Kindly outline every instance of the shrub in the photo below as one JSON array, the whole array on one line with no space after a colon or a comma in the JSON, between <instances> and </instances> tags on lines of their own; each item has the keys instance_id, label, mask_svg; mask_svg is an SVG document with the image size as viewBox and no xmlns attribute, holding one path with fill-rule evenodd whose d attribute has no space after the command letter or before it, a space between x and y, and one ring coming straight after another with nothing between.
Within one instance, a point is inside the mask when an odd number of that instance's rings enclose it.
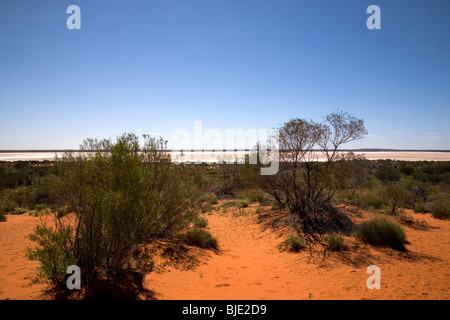
<instances>
[{"instance_id":1,"label":"shrub","mask_svg":"<svg viewBox=\"0 0 450 320\"><path fill-rule=\"evenodd\" d=\"M0 222L5 222L7 219L5 213L2 211L0 211Z\"/></svg>"},{"instance_id":2,"label":"shrub","mask_svg":"<svg viewBox=\"0 0 450 320\"><path fill-rule=\"evenodd\" d=\"M240 195L240 198L249 200L252 202L262 202L266 201L270 199L270 195L261 190L257 189L249 189L242 191Z\"/></svg>"},{"instance_id":3,"label":"shrub","mask_svg":"<svg viewBox=\"0 0 450 320\"><path fill-rule=\"evenodd\" d=\"M410 194L408 190L402 186L398 185L390 185L385 188L384 193L384 197L387 201L387 203L389 207L388 212L392 215L396 214L398 209L407 203L410 199Z\"/></svg>"},{"instance_id":4,"label":"shrub","mask_svg":"<svg viewBox=\"0 0 450 320\"><path fill-rule=\"evenodd\" d=\"M340 251L346 249L347 247L345 243L345 241L343 237L337 234L333 233L325 238L325 240L328 244L331 250L334 251Z\"/></svg>"},{"instance_id":5,"label":"shrub","mask_svg":"<svg viewBox=\"0 0 450 320\"><path fill-rule=\"evenodd\" d=\"M433 217L439 219L445 220L450 219L450 201L449 201L445 199L439 199L433 203L431 212Z\"/></svg>"},{"instance_id":6,"label":"shrub","mask_svg":"<svg viewBox=\"0 0 450 320\"><path fill-rule=\"evenodd\" d=\"M208 224L208 220L206 218L200 217L198 217L194 219L194 226L200 228L205 228Z\"/></svg>"},{"instance_id":7,"label":"shrub","mask_svg":"<svg viewBox=\"0 0 450 320\"><path fill-rule=\"evenodd\" d=\"M331 201L333 195L357 183L359 172L359 158L352 153L341 154L336 152L341 145L362 138L367 132L364 126L364 121L356 118L347 113L338 110L326 116L324 121L320 123L309 120L297 118L287 122L280 128L278 137L279 149L284 151L280 153L278 173L273 175L269 175L264 179L264 183L273 197L302 221L303 232L314 233L323 233L330 229L348 229L351 224L350 218L345 221L344 215L332 208ZM324 161L319 161L318 152L324 156Z\"/></svg>"},{"instance_id":8,"label":"shrub","mask_svg":"<svg viewBox=\"0 0 450 320\"><path fill-rule=\"evenodd\" d=\"M203 204L202 202L201 208L201 212L204 213L212 211L214 207L210 204L208 202L204 202Z\"/></svg>"},{"instance_id":9,"label":"shrub","mask_svg":"<svg viewBox=\"0 0 450 320\"><path fill-rule=\"evenodd\" d=\"M218 203L218 199L216 197L214 193L210 192L209 193L203 194L199 199L200 202L205 202L211 205L219 204Z\"/></svg>"},{"instance_id":10,"label":"shrub","mask_svg":"<svg viewBox=\"0 0 450 320\"><path fill-rule=\"evenodd\" d=\"M237 203L239 207L244 208L248 207L250 205L250 201L247 199L240 199L242 200L238 200Z\"/></svg>"},{"instance_id":11,"label":"shrub","mask_svg":"<svg viewBox=\"0 0 450 320\"><path fill-rule=\"evenodd\" d=\"M184 241L189 245L207 249L218 249L218 244L217 239L214 238L209 232L202 229L197 228L189 231L185 234L180 235L180 238Z\"/></svg>"},{"instance_id":12,"label":"shrub","mask_svg":"<svg viewBox=\"0 0 450 320\"><path fill-rule=\"evenodd\" d=\"M13 212L14 210L17 206L18 205L14 202L10 200L6 200L2 203L4 203L4 210L3 208L2 212Z\"/></svg>"},{"instance_id":13,"label":"shrub","mask_svg":"<svg viewBox=\"0 0 450 320\"><path fill-rule=\"evenodd\" d=\"M18 215L23 214L31 210L28 209L30 208L26 208L18 207L19 208L15 208L13 214L14 214Z\"/></svg>"},{"instance_id":14,"label":"shrub","mask_svg":"<svg viewBox=\"0 0 450 320\"><path fill-rule=\"evenodd\" d=\"M415 213L426 213L427 211L427 210L424 203L422 202L416 202L414 205L413 209Z\"/></svg>"},{"instance_id":15,"label":"shrub","mask_svg":"<svg viewBox=\"0 0 450 320\"><path fill-rule=\"evenodd\" d=\"M406 243L406 235L402 227L399 225L386 218L376 218L369 221L362 223L359 227L357 231L357 237L360 241L376 246L387 246L397 250L405 250L404 244Z\"/></svg>"},{"instance_id":16,"label":"shrub","mask_svg":"<svg viewBox=\"0 0 450 320\"><path fill-rule=\"evenodd\" d=\"M355 204L361 207L371 209L381 209L382 207L386 202L382 195L382 191L378 188L373 188L375 189L368 189L358 192L355 196Z\"/></svg>"},{"instance_id":17,"label":"shrub","mask_svg":"<svg viewBox=\"0 0 450 320\"><path fill-rule=\"evenodd\" d=\"M390 164L386 164L381 167L375 172L375 176L386 185L400 180L401 176L401 172Z\"/></svg>"},{"instance_id":18,"label":"shrub","mask_svg":"<svg viewBox=\"0 0 450 320\"><path fill-rule=\"evenodd\" d=\"M70 263L80 266L85 299L101 291L100 282L119 283L125 278L136 279L135 286L142 288L143 276L147 270L146 260L136 253L140 245L151 238L168 237L179 231L187 225L188 219L186 212L188 194L178 176L178 168L169 161L170 155L165 151L165 142L146 136L144 146L139 146L139 137L130 133L117 138L117 143L107 139L100 141L89 139L81 146L81 152L67 153L61 158L55 160L56 178L50 188L54 191L57 207L66 209L71 214L63 215L56 213L43 219L43 225L36 228L32 239L38 243L37 247L29 251L29 258L40 261L40 275L52 281L56 288L65 282L65 269ZM52 216L55 222L52 226L47 223Z\"/></svg>"},{"instance_id":19,"label":"shrub","mask_svg":"<svg viewBox=\"0 0 450 320\"><path fill-rule=\"evenodd\" d=\"M290 235L285 241L284 243L291 251L298 252L303 248L306 246L306 240L304 237L300 236L294 236Z\"/></svg>"}]
</instances>

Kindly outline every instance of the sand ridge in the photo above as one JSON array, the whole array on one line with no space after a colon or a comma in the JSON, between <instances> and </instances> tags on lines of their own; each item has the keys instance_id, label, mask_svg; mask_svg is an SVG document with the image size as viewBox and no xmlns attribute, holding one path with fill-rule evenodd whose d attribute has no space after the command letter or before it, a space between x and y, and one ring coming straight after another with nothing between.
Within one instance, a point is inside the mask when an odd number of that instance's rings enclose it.
<instances>
[{"instance_id":1,"label":"sand ridge","mask_svg":"<svg viewBox=\"0 0 450 320\"><path fill-rule=\"evenodd\" d=\"M278 214L274 212L236 216L231 212L225 213L215 212L203 215L210 221L207 228L219 241L219 251L203 250L189 246L189 255L198 261L185 268L179 268L164 262L160 257L155 257L156 269L146 276L146 287L154 292L157 299L191 299L195 300L224 299L286 300L317 299L450 299L450 288L448 281L450 274L450 221L435 220L430 214L407 213L413 218L413 223L404 226L408 238L407 252L398 252L388 248L376 248L363 244L352 238L346 238L350 250L342 252L330 252L324 259L322 254L312 254L307 250L297 253L279 250L289 231L266 223L261 223L261 217ZM39 222L38 218L24 214L16 216L8 216L8 221L0 223L0 299L43 299L44 284L31 284L38 263L25 258L26 247L35 245L27 237ZM367 267L374 264L381 268L381 290L369 290L366 285L367 277ZM374 214L363 212L351 216L356 222L368 219Z\"/></svg>"}]
</instances>

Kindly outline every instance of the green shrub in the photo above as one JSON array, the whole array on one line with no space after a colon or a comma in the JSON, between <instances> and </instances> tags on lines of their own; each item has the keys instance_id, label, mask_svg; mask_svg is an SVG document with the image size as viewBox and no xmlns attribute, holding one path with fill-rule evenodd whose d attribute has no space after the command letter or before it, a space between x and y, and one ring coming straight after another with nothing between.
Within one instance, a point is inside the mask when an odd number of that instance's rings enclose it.
<instances>
[{"instance_id":1,"label":"green shrub","mask_svg":"<svg viewBox=\"0 0 450 320\"><path fill-rule=\"evenodd\" d=\"M433 217L439 219L445 220L450 219L450 201L445 199L439 199L433 203L431 212Z\"/></svg>"},{"instance_id":2,"label":"green shrub","mask_svg":"<svg viewBox=\"0 0 450 320\"><path fill-rule=\"evenodd\" d=\"M390 247L397 250L405 250L404 244L406 243L406 235L402 227L399 225L386 218L376 218L369 221L362 223L357 230L357 237L360 241L376 246L385 246Z\"/></svg>"},{"instance_id":3,"label":"green shrub","mask_svg":"<svg viewBox=\"0 0 450 320\"><path fill-rule=\"evenodd\" d=\"M417 213L426 213L427 211L427 210L424 203L422 202L416 202L413 207L414 212Z\"/></svg>"},{"instance_id":4,"label":"green shrub","mask_svg":"<svg viewBox=\"0 0 450 320\"><path fill-rule=\"evenodd\" d=\"M386 164L381 167L375 172L375 176L386 185L386 184L395 182L400 180L401 176L401 172L396 168L389 164Z\"/></svg>"},{"instance_id":5,"label":"green shrub","mask_svg":"<svg viewBox=\"0 0 450 320\"><path fill-rule=\"evenodd\" d=\"M200 202L205 202L211 205L219 204L218 203L218 199L216 197L214 193L210 192L209 193L203 194L199 199Z\"/></svg>"},{"instance_id":6,"label":"green shrub","mask_svg":"<svg viewBox=\"0 0 450 320\"><path fill-rule=\"evenodd\" d=\"M228 202L223 202L221 205L221 206L223 209L227 209L235 207L237 204L237 202L235 201L226 201Z\"/></svg>"},{"instance_id":7,"label":"green shrub","mask_svg":"<svg viewBox=\"0 0 450 320\"><path fill-rule=\"evenodd\" d=\"M72 263L80 267L84 298L88 298L102 290L101 281L116 284L127 278L123 284L133 285L142 292L144 275L147 271L149 259L144 259L139 246L152 238L170 237L186 227L189 221L187 207L189 194L179 177L179 167L170 162L170 155L165 150L166 143L162 140L145 136L143 147L139 142L139 137L133 134L123 134L114 142L108 139L100 141L89 139L80 146L81 152L69 152L55 161L56 178L51 187L57 201L54 208L65 208L71 215L61 216L61 210L55 213L53 219L45 219L42 226L36 229L32 238L39 245L29 251L29 257L40 262L40 276L51 280L56 288L65 282L65 268ZM121 289L120 293L107 292L116 296L126 292L121 286L114 286L115 290Z\"/></svg>"},{"instance_id":8,"label":"green shrub","mask_svg":"<svg viewBox=\"0 0 450 320\"><path fill-rule=\"evenodd\" d=\"M411 197L409 191L404 187L400 185L388 185L384 190L384 197L389 207L387 211L389 213L392 215L396 214L398 209L404 205L409 201Z\"/></svg>"},{"instance_id":9,"label":"green shrub","mask_svg":"<svg viewBox=\"0 0 450 320\"><path fill-rule=\"evenodd\" d=\"M355 195L355 204L361 207L371 209L381 209L384 204L385 206L386 202L386 201L383 197L383 191L379 188L375 188L373 189L369 189L363 190L359 192Z\"/></svg>"},{"instance_id":10,"label":"green shrub","mask_svg":"<svg viewBox=\"0 0 450 320\"><path fill-rule=\"evenodd\" d=\"M207 202L203 202L201 206L201 212L204 213L209 212L213 210L213 206Z\"/></svg>"},{"instance_id":11,"label":"green shrub","mask_svg":"<svg viewBox=\"0 0 450 320\"><path fill-rule=\"evenodd\" d=\"M48 208L43 205L37 205L34 211L30 212L30 215L37 217L50 214L53 212Z\"/></svg>"},{"instance_id":12,"label":"green shrub","mask_svg":"<svg viewBox=\"0 0 450 320\"><path fill-rule=\"evenodd\" d=\"M0 222L5 222L7 219L5 213L2 211L0 211Z\"/></svg>"},{"instance_id":13,"label":"green shrub","mask_svg":"<svg viewBox=\"0 0 450 320\"><path fill-rule=\"evenodd\" d=\"M47 206L42 204L39 204L35 206L35 210L38 214L39 213L43 210L47 208Z\"/></svg>"},{"instance_id":14,"label":"green shrub","mask_svg":"<svg viewBox=\"0 0 450 320\"><path fill-rule=\"evenodd\" d=\"M200 228L205 228L208 224L208 220L206 218L200 217L198 217L194 219L194 226Z\"/></svg>"},{"instance_id":15,"label":"green shrub","mask_svg":"<svg viewBox=\"0 0 450 320\"><path fill-rule=\"evenodd\" d=\"M298 252L306 246L306 240L304 237L300 236L294 236L290 235L284 242L285 244L291 251Z\"/></svg>"},{"instance_id":16,"label":"green shrub","mask_svg":"<svg viewBox=\"0 0 450 320\"><path fill-rule=\"evenodd\" d=\"M14 214L18 215L23 214L31 210L29 208L25 208L17 207L19 208L15 208L13 214Z\"/></svg>"},{"instance_id":17,"label":"green shrub","mask_svg":"<svg viewBox=\"0 0 450 320\"><path fill-rule=\"evenodd\" d=\"M207 249L218 249L218 244L217 239L214 238L209 232L202 229L197 228L189 231L185 234L180 235L180 238L184 241L189 245Z\"/></svg>"},{"instance_id":18,"label":"green shrub","mask_svg":"<svg viewBox=\"0 0 450 320\"><path fill-rule=\"evenodd\" d=\"M251 202L247 199L240 199L242 200L238 200L237 203L239 207L244 208L248 207L249 206Z\"/></svg>"},{"instance_id":19,"label":"green shrub","mask_svg":"<svg viewBox=\"0 0 450 320\"><path fill-rule=\"evenodd\" d=\"M4 199L6 200L1 201L2 205L0 207L0 211L3 212L13 212L16 207L18 207L18 205L14 202L10 200Z\"/></svg>"},{"instance_id":20,"label":"green shrub","mask_svg":"<svg viewBox=\"0 0 450 320\"><path fill-rule=\"evenodd\" d=\"M244 199L248 200L252 202L262 202L266 201L270 199L270 195L261 190L257 189L246 189L241 192L239 196L240 199Z\"/></svg>"},{"instance_id":21,"label":"green shrub","mask_svg":"<svg viewBox=\"0 0 450 320\"><path fill-rule=\"evenodd\" d=\"M343 237L337 234L333 233L325 238L325 240L328 244L330 249L333 251L340 251L346 249L347 247L345 243L345 241Z\"/></svg>"}]
</instances>

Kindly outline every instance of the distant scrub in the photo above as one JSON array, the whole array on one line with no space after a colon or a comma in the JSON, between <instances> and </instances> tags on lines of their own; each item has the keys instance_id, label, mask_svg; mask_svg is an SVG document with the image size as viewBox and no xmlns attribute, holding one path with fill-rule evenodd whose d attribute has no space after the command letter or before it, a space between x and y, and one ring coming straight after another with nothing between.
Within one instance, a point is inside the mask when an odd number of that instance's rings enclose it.
<instances>
[{"instance_id":1,"label":"distant scrub","mask_svg":"<svg viewBox=\"0 0 450 320\"><path fill-rule=\"evenodd\" d=\"M186 244L199 247L201 248L210 249L218 249L218 244L217 239L212 236L209 232L202 229L197 228L192 230L191 230L186 233L179 236L180 239L186 242Z\"/></svg>"},{"instance_id":2,"label":"distant scrub","mask_svg":"<svg viewBox=\"0 0 450 320\"><path fill-rule=\"evenodd\" d=\"M390 247L397 250L405 250L404 244L406 243L406 235L402 227L399 225L386 218L376 218L369 221L362 223L359 227L356 234L358 239L363 242L376 246L385 246Z\"/></svg>"},{"instance_id":3,"label":"distant scrub","mask_svg":"<svg viewBox=\"0 0 450 320\"><path fill-rule=\"evenodd\" d=\"M0 211L0 222L5 222L7 219L5 213L2 211Z\"/></svg>"},{"instance_id":4,"label":"distant scrub","mask_svg":"<svg viewBox=\"0 0 450 320\"><path fill-rule=\"evenodd\" d=\"M375 172L375 176L385 184L385 185L391 183L395 182L400 180L401 176L401 174L400 170L389 164L386 164L382 166Z\"/></svg>"}]
</instances>

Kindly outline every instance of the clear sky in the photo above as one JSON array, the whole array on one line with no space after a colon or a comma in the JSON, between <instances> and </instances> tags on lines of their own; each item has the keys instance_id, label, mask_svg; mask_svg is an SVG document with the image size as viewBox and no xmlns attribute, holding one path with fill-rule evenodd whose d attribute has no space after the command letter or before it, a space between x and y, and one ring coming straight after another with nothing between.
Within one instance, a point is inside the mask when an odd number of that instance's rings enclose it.
<instances>
[{"instance_id":1,"label":"clear sky","mask_svg":"<svg viewBox=\"0 0 450 320\"><path fill-rule=\"evenodd\" d=\"M272 129L294 117L321 121L324 116L338 108L364 120L369 133L367 137L346 147L359 148L450 149L450 0L309 0L305 1L261 0L107 0L0 0L0 149L21 149L76 148L85 137L114 137L124 132L160 134L168 140L174 130L180 128L193 131L194 121L202 121L204 129ZM381 8L381 30L370 30L366 27L367 7L374 4ZM66 27L67 7L73 4L81 8L81 30L70 30Z\"/></svg>"}]
</instances>

